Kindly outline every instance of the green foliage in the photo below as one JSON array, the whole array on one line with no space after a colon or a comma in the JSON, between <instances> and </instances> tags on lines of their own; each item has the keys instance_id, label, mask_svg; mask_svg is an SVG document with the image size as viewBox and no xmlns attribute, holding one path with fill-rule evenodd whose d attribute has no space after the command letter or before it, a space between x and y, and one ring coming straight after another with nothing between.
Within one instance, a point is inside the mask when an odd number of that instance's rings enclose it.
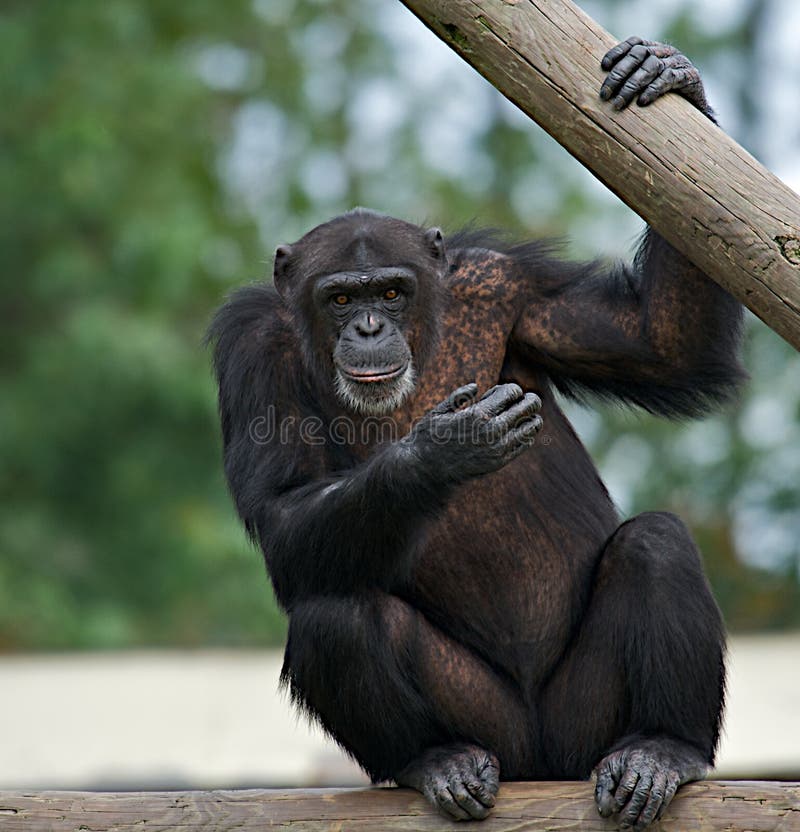
<instances>
[{"instance_id":1,"label":"green foliage","mask_svg":"<svg viewBox=\"0 0 800 832\"><path fill-rule=\"evenodd\" d=\"M519 233L576 234L576 253L622 252L639 224L559 149L433 38L414 34L421 25L394 0L272 0L172 3L162 0L76 0L72 2L6 3L0 13L0 211L0 384L0 649L278 643L285 633L257 554L245 543L223 483L210 364L200 341L210 312L232 286L264 276L270 248L353 204L365 204L412 219L430 218L453 227L474 217ZM798 625L797 528L799 462L781 450L798 438L798 366L793 354L762 327L754 328L752 358L758 383L742 412L711 422L719 452L694 461L692 448L704 446L692 430L606 413L579 417L626 510L671 506L690 518L702 543L721 602L734 626ZM692 52L750 48L740 29L709 42L693 35ZM742 548L764 526L779 530L767 564ZM784 429L777 439L753 436L752 425L778 408ZM695 30L678 14L675 29L688 38ZM636 447L638 465L624 467Z\"/></svg>"}]
</instances>

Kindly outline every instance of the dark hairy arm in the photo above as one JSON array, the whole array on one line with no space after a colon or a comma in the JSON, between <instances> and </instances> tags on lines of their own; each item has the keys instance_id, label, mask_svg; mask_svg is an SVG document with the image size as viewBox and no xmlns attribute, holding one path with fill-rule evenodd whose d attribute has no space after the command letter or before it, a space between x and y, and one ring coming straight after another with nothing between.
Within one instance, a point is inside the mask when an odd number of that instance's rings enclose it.
<instances>
[{"instance_id":1,"label":"dark hairy arm","mask_svg":"<svg viewBox=\"0 0 800 832\"><path fill-rule=\"evenodd\" d=\"M517 385L497 385L475 402L477 388L472 384L459 389L420 420L404 438L378 448L370 458L348 470L266 497L255 521L257 535L264 550L279 600L288 608L293 601L324 593L375 587L390 589L407 568L421 521L443 509L454 487L467 479L499 469L529 447L542 422L536 414L541 404L535 394L524 394Z\"/></svg>"},{"instance_id":2,"label":"dark hairy arm","mask_svg":"<svg viewBox=\"0 0 800 832\"><path fill-rule=\"evenodd\" d=\"M578 399L588 393L621 400L667 416L696 416L731 398L746 376L738 361L741 336L742 306L652 229L647 228L631 265L569 264L552 260L531 276L532 294L512 333L512 344L526 359L544 367L559 390ZM619 110L635 100L644 107L668 91L678 92L713 120L698 72L686 58L671 46L631 38L611 50L602 61L603 70L610 71L599 93ZM526 271L526 252L524 245L509 252L522 273Z\"/></svg>"},{"instance_id":3,"label":"dark hairy arm","mask_svg":"<svg viewBox=\"0 0 800 832\"><path fill-rule=\"evenodd\" d=\"M742 322L742 307L652 230L647 230L632 264L607 269L598 264L571 264L554 261L535 276L534 297L521 314L512 333L511 346L527 360L545 369L558 390L581 401L588 394L636 405L648 411L670 417L696 417L733 398L746 375L739 362Z\"/></svg>"}]
</instances>

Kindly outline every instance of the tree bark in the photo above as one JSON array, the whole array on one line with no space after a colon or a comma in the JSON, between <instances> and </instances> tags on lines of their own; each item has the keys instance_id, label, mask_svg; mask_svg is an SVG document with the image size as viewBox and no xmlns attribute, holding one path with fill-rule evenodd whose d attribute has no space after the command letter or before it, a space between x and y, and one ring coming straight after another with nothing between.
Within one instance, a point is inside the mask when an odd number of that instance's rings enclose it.
<instances>
[{"instance_id":1,"label":"tree bark","mask_svg":"<svg viewBox=\"0 0 800 832\"><path fill-rule=\"evenodd\" d=\"M604 75L599 60L616 41L569 0L402 0L420 19L577 158L626 203L707 274L735 296L791 344L800 349L800 197L681 97L671 94L644 109L634 105L619 113L597 95Z\"/></svg>"},{"instance_id":2,"label":"tree bark","mask_svg":"<svg viewBox=\"0 0 800 832\"><path fill-rule=\"evenodd\" d=\"M194 830L261 830L272 828L303 832L451 832L457 825L439 815L417 793L407 789L383 788L375 789L284 790L124 793L54 792L0 792L0 831L14 832L73 832L80 829L96 832L190 832ZM800 832L800 783L704 781L681 788L658 827L663 832L715 832ZM580 829L584 832L610 832L619 828L613 819L603 820L595 809L592 784L585 782L502 783L496 806L489 818L474 827L481 832L557 832Z\"/></svg>"}]
</instances>

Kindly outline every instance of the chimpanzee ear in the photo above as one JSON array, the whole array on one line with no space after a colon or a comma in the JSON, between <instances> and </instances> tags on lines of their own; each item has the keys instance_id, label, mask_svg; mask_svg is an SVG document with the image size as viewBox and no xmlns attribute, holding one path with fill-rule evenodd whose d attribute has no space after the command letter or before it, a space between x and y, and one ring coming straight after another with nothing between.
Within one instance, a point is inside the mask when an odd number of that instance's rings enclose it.
<instances>
[{"instance_id":1,"label":"chimpanzee ear","mask_svg":"<svg viewBox=\"0 0 800 832\"><path fill-rule=\"evenodd\" d=\"M282 297L286 296L288 289L288 268L292 251L291 245L279 245L275 251L273 273L273 282L276 289Z\"/></svg>"},{"instance_id":2,"label":"chimpanzee ear","mask_svg":"<svg viewBox=\"0 0 800 832\"><path fill-rule=\"evenodd\" d=\"M443 236L440 228L436 227L432 227L426 231L424 237L432 255L437 259L444 259L445 255L445 248Z\"/></svg>"}]
</instances>

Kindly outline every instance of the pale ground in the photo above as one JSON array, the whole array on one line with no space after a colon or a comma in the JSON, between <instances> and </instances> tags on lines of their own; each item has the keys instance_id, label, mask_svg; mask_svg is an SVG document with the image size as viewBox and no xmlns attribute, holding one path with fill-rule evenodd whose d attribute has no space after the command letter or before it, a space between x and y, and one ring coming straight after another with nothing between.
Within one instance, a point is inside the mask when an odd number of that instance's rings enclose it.
<instances>
[{"instance_id":1,"label":"pale ground","mask_svg":"<svg viewBox=\"0 0 800 832\"><path fill-rule=\"evenodd\" d=\"M0 788L181 788L356 784L364 781L357 769L330 743L296 717L276 688L281 656L277 651L249 652L223 651L181 652L176 651L17 657L0 657ZM716 777L800 777L800 634L773 637L740 637L732 640L727 726Z\"/></svg>"}]
</instances>

